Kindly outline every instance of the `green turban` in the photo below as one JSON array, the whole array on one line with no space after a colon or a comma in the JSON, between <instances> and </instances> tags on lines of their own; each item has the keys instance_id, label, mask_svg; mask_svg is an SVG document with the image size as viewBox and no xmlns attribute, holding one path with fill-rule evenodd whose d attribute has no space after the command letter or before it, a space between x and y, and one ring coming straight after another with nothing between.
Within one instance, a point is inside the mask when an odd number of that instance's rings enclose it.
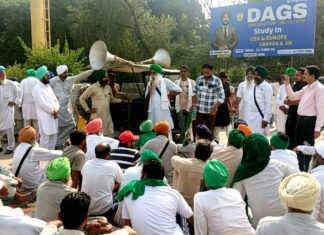
<instances>
[{"instance_id":1,"label":"green turban","mask_svg":"<svg viewBox=\"0 0 324 235\"><path fill-rule=\"evenodd\" d=\"M41 67L37 69L36 74L36 76L39 80L43 79L45 75L46 75L48 71L46 66L41 66Z\"/></svg>"},{"instance_id":2,"label":"green turban","mask_svg":"<svg viewBox=\"0 0 324 235\"><path fill-rule=\"evenodd\" d=\"M68 158L64 157L62 157L52 160L48 166L46 173L49 180L54 181L63 180L68 178L71 172L70 162L69 162Z\"/></svg>"},{"instance_id":3,"label":"green turban","mask_svg":"<svg viewBox=\"0 0 324 235\"><path fill-rule=\"evenodd\" d=\"M150 69L148 70L152 71L152 70L156 72L157 73L162 74L163 70L163 69L160 65L156 64L152 64L151 66L150 64Z\"/></svg>"},{"instance_id":4,"label":"green turban","mask_svg":"<svg viewBox=\"0 0 324 235\"><path fill-rule=\"evenodd\" d=\"M94 77L95 75L95 81L99 81L103 78L104 78L107 73L107 70L104 70L103 69L95 71Z\"/></svg>"},{"instance_id":5,"label":"green turban","mask_svg":"<svg viewBox=\"0 0 324 235\"><path fill-rule=\"evenodd\" d=\"M159 160L162 164L162 161L155 153L148 149L146 149L142 151L140 159L140 162L143 163L148 160L153 159Z\"/></svg>"},{"instance_id":6,"label":"green turban","mask_svg":"<svg viewBox=\"0 0 324 235\"><path fill-rule=\"evenodd\" d=\"M252 72L253 75L255 72L255 71L254 67L251 66L247 68L246 71L246 75L248 72Z\"/></svg>"},{"instance_id":7,"label":"green turban","mask_svg":"<svg viewBox=\"0 0 324 235\"><path fill-rule=\"evenodd\" d=\"M246 138L246 142L243 148L243 156L241 162L238 166L235 173L231 186L233 186L235 182L238 182L251 177L257 174L263 170L267 166L270 159L271 151L268 139L264 135L257 133L253 133Z\"/></svg>"},{"instance_id":8,"label":"green turban","mask_svg":"<svg viewBox=\"0 0 324 235\"><path fill-rule=\"evenodd\" d=\"M282 149L284 150L288 148L289 144L289 138L288 141L285 141L281 139L278 135L278 132L275 132L272 136L270 140L271 145L277 149Z\"/></svg>"},{"instance_id":9,"label":"green turban","mask_svg":"<svg viewBox=\"0 0 324 235\"><path fill-rule=\"evenodd\" d=\"M140 125L139 130L144 133L152 131L154 127L152 121L150 120L145 120L147 121L143 121Z\"/></svg>"},{"instance_id":10,"label":"green turban","mask_svg":"<svg viewBox=\"0 0 324 235\"><path fill-rule=\"evenodd\" d=\"M255 69L256 73L257 71L258 73L261 77L265 79L266 78L268 77L269 71L263 66L257 66Z\"/></svg>"},{"instance_id":11,"label":"green turban","mask_svg":"<svg viewBox=\"0 0 324 235\"><path fill-rule=\"evenodd\" d=\"M225 187L229 179L229 173L227 167L221 162L215 159L212 159L207 162L203 172L203 177L205 182L210 188L215 189Z\"/></svg>"},{"instance_id":12,"label":"green turban","mask_svg":"<svg viewBox=\"0 0 324 235\"><path fill-rule=\"evenodd\" d=\"M293 76L295 76L297 70L295 68L289 67L291 68L287 68L285 71L285 75L288 75L289 73Z\"/></svg>"},{"instance_id":13,"label":"green turban","mask_svg":"<svg viewBox=\"0 0 324 235\"><path fill-rule=\"evenodd\" d=\"M245 136L244 132L240 130L236 129L232 129L229 134L229 138L228 139L229 143L237 148L240 148L244 146L246 137Z\"/></svg>"},{"instance_id":14,"label":"green turban","mask_svg":"<svg viewBox=\"0 0 324 235\"><path fill-rule=\"evenodd\" d=\"M5 71L6 71L6 68L4 66L0 66L0 72Z\"/></svg>"},{"instance_id":15,"label":"green turban","mask_svg":"<svg viewBox=\"0 0 324 235\"><path fill-rule=\"evenodd\" d=\"M28 69L26 75L29 76L36 77L36 70L34 69Z\"/></svg>"}]
</instances>

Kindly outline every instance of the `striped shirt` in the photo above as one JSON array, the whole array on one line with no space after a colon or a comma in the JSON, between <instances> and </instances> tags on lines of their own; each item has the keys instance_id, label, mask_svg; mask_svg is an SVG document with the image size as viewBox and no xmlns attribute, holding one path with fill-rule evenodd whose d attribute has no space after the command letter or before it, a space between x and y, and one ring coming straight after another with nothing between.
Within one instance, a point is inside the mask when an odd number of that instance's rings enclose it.
<instances>
[{"instance_id":1,"label":"striped shirt","mask_svg":"<svg viewBox=\"0 0 324 235\"><path fill-rule=\"evenodd\" d=\"M123 171L127 169L129 167L134 166L136 161L140 156L140 155L138 151L139 150L127 148L123 147L119 147L117 148L112 150L111 153L109 160L111 160L115 162L120 166Z\"/></svg>"},{"instance_id":2,"label":"striped shirt","mask_svg":"<svg viewBox=\"0 0 324 235\"><path fill-rule=\"evenodd\" d=\"M225 99L225 95L223 87L221 80L217 77L213 76L209 79L207 83L206 82L206 78L205 80L204 76L201 76L197 78L195 87L193 91L193 95L196 95L197 101L197 111L198 113L209 114L217 102L223 103Z\"/></svg>"}]
</instances>

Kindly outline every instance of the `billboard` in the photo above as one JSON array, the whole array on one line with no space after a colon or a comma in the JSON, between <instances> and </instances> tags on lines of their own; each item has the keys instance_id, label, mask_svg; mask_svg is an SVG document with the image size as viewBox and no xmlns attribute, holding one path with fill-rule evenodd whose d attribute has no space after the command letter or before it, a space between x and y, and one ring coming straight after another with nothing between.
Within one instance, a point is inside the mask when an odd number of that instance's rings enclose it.
<instances>
[{"instance_id":1,"label":"billboard","mask_svg":"<svg viewBox=\"0 0 324 235\"><path fill-rule=\"evenodd\" d=\"M214 8L211 11L210 58L221 57L247 57L270 56L314 55L317 0L273 0L273 1Z\"/></svg>"}]
</instances>

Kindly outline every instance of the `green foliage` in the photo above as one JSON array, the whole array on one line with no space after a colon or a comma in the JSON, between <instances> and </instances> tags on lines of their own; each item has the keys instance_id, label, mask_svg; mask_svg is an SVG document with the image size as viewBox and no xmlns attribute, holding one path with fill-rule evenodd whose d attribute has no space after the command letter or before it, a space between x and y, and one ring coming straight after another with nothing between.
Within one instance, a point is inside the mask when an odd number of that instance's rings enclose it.
<instances>
[{"instance_id":1,"label":"green foliage","mask_svg":"<svg viewBox=\"0 0 324 235\"><path fill-rule=\"evenodd\" d=\"M23 65L16 62L12 65L9 65L6 69L6 73L7 79L11 78L12 77L17 77L19 81L26 77L26 70L23 66Z\"/></svg>"},{"instance_id":2,"label":"green foliage","mask_svg":"<svg viewBox=\"0 0 324 235\"><path fill-rule=\"evenodd\" d=\"M37 47L33 49L30 48L19 38L20 43L24 50L26 58L27 58L25 64L26 69L30 68L34 68L36 69L44 65L46 65L49 70L55 73L57 66L63 64L67 65L70 73L77 74L83 71L84 63L86 59L85 57L80 57L83 51L82 47L76 50L70 50L67 41L65 41L62 51L60 49L60 42L58 41L56 45L50 49L46 47Z\"/></svg>"},{"instance_id":3,"label":"green foliage","mask_svg":"<svg viewBox=\"0 0 324 235\"><path fill-rule=\"evenodd\" d=\"M239 83L244 81L245 77L245 72L244 68L240 67L231 67L228 71L228 75L230 83L236 84L240 84Z\"/></svg>"}]
</instances>

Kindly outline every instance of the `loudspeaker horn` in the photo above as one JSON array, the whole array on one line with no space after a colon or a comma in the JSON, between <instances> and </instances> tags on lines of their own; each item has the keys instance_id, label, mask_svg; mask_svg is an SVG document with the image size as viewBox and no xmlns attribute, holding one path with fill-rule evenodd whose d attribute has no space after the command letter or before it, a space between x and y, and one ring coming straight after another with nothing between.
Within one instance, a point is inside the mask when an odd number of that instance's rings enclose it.
<instances>
[{"instance_id":1,"label":"loudspeaker horn","mask_svg":"<svg viewBox=\"0 0 324 235\"><path fill-rule=\"evenodd\" d=\"M155 53L153 57L147 60L139 62L142 64L158 64L162 66L164 68L170 68L171 64L171 59L170 55L166 49L160 48Z\"/></svg>"}]
</instances>

